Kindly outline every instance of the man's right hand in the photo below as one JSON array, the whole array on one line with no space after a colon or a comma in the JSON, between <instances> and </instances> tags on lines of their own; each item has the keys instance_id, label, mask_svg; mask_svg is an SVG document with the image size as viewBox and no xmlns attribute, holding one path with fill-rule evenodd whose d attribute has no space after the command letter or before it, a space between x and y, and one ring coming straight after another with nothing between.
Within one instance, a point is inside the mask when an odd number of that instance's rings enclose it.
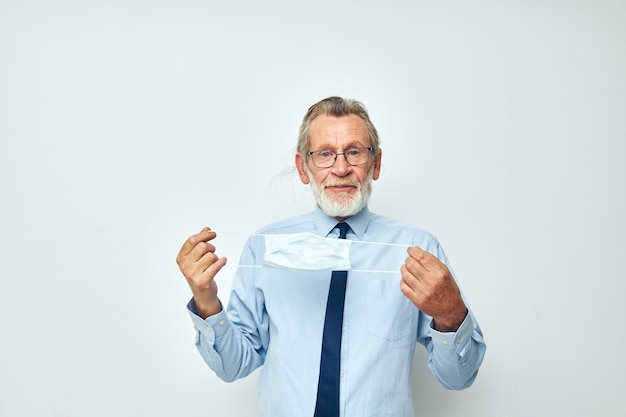
<instances>
[{"instance_id":1,"label":"man's right hand","mask_svg":"<svg viewBox=\"0 0 626 417\"><path fill-rule=\"evenodd\" d=\"M206 226L198 233L191 236L186 240L178 254L176 261L181 271L185 277L191 289L198 313L204 319L221 311L222 307L217 295L217 286L214 280L215 276L222 267L226 264L227 260L225 257L218 257L215 253L215 246L208 242L216 238L216 233Z\"/></svg>"}]
</instances>

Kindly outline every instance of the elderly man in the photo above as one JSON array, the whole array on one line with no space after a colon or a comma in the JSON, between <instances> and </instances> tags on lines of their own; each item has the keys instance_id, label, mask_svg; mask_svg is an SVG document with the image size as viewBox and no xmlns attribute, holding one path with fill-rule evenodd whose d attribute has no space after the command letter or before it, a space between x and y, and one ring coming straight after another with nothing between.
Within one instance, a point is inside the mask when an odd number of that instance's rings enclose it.
<instances>
[{"instance_id":1,"label":"elderly man","mask_svg":"<svg viewBox=\"0 0 626 417\"><path fill-rule=\"evenodd\" d=\"M464 389L473 383L485 352L482 332L469 309L451 272L444 251L434 236L420 229L370 212L367 207L372 181L379 179L382 157L378 134L362 104L354 100L331 96L310 107L300 128L295 162L301 182L311 185L317 204L313 212L264 227L248 239L233 284L227 310L220 303L215 277L227 260L217 256L212 241L217 235L207 227L185 241L176 260L192 291L193 298L187 305L197 333L196 346L209 367L223 380L230 381L246 376L263 365L259 383L260 415L270 417L319 417L414 416L410 385L411 364L417 342L427 348L429 368L442 385L449 389Z\"/></svg>"}]
</instances>

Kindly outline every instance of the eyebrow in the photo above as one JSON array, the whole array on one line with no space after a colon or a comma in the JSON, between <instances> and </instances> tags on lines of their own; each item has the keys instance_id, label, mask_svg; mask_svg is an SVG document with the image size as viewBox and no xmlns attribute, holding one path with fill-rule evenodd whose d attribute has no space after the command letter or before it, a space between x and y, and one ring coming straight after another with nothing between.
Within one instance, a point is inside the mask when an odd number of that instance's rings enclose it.
<instances>
[{"instance_id":1,"label":"eyebrow","mask_svg":"<svg viewBox=\"0 0 626 417\"><path fill-rule=\"evenodd\" d=\"M371 145L368 145L370 146L364 144L359 141L353 141L355 142L351 142L342 149L345 150L355 148L364 148L371 147ZM327 143L320 146L319 146L315 149L310 149L313 150L329 150L334 151L338 148Z\"/></svg>"}]
</instances>

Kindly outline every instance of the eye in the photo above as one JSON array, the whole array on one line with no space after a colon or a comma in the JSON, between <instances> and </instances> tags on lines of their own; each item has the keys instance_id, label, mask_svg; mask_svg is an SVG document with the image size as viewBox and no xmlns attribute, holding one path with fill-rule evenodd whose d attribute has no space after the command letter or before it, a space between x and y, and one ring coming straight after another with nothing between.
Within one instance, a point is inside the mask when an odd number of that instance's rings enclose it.
<instances>
[{"instance_id":1,"label":"eye","mask_svg":"<svg viewBox=\"0 0 626 417\"><path fill-rule=\"evenodd\" d=\"M334 153L330 151L319 151L319 157L326 158L332 158L334 155Z\"/></svg>"},{"instance_id":2,"label":"eye","mask_svg":"<svg viewBox=\"0 0 626 417\"><path fill-rule=\"evenodd\" d=\"M355 148L346 151L346 155L353 156L357 156L361 154L363 152L359 149Z\"/></svg>"}]
</instances>

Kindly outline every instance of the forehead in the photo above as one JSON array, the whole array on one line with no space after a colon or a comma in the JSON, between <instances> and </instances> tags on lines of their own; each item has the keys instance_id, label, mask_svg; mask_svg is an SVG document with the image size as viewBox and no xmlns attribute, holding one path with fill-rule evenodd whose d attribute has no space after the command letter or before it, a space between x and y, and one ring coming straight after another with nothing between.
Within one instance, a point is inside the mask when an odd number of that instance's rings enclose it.
<instances>
[{"instance_id":1,"label":"forehead","mask_svg":"<svg viewBox=\"0 0 626 417\"><path fill-rule=\"evenodd\" d=\"M339 117L324 115L320 115L311 122L309 129L310 149L314 150L322 148L342 148L355 146L366 147L371 146L371 140L366 123L358 115L351 115Z\"/></svg>"}]
</instances>

